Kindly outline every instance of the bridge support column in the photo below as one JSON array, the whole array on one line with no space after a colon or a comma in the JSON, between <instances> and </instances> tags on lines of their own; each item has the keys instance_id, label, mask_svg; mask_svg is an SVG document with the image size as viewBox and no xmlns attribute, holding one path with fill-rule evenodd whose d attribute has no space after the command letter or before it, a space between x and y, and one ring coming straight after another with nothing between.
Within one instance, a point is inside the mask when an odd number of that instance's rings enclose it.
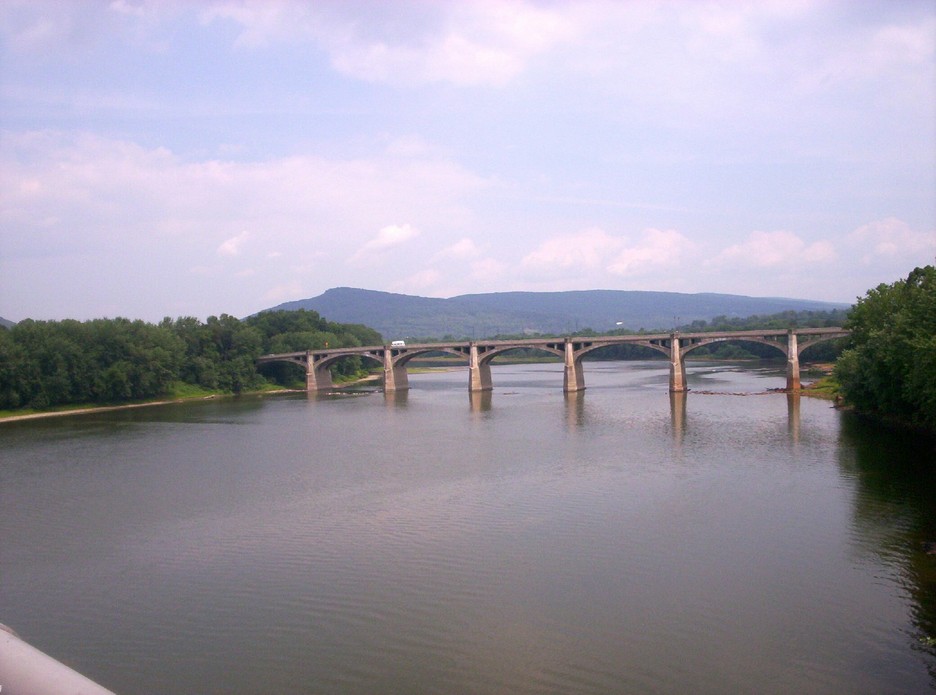
<instances>
[{"instance_id":1,"label":"bridge support column","mask_svg":"<svg viewBox=\"0 0 936 695\"><path fill-rule=\"evenodd\" d=\"M408 374L405 366L393 364L393 350L387 347L384 351L384 391L389 392L408 389Z\"/></svg>"},{"instance_id":2,"label":"bridge support column","mask_svg":"<svg viewBox=\"0 0 936 695\"><path fill-rule=\"evenodd\" d=\"M566 339L564 349L564 393L571 393L581 391L585 389L583 368L581 362L575 359L574 346L570 339Z\"/></svg>"},{"instance_id":3,"label":"bridge support column","mask_svg":"<svg viewBox=\"0 0 936 695\"><path fill-rule=\"evenodd\" d=\"M677 334L673 333L671 337L670 378L670 392L683 392L687 390L685 365L682 360L680 340Z\"/></svg>"},{"instance_id":4,"label":"bridge support column","mask_svg":"<svg viewBox=\"0 0 936 695\"><path fill-rule=\"evenodd\" d=\"M797 337L791 329L788 333L786 384L787 391L799 391L801 387Z\"/></svg>"},{"instance_id":5,"label":"bridge support column","mask_svg":"<svg viewBox=\"0 0 936 695\"><path fill-rule=\"evenodd\" d=\"M306 356L306 390L311 391L326 390L332 388L333 384L330 370L326 367L321 369L317 368L314 362L311 350Z\"/></svg>"},{"instance_id":6,"label":"bridge support column","mask_svg":"<svg viewBox=\"0 0 936 695\"><path fill-rule=\"evenodd\" d=\"M488 391L492 390L492 380L490 366L488 363L482 363L479 357L477 346L471 342L469 349L469 391L473 392Z\"/></svg>"}]
</instances>

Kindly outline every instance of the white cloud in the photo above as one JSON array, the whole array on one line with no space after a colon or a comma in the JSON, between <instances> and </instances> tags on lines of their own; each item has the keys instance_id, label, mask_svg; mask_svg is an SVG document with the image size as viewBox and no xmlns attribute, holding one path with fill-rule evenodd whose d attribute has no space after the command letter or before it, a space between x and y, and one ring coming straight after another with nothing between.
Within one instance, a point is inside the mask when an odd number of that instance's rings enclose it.
<instances>
[{"instance_id":1,"label":"white cloud","mask_svg":"<svg viewBox=\"0 0 936 695\"><path fill-rule=\"evenodd\" d=\"M114 11L120 14L130 15L141 18L146 16L146 7L142 4L132 4L124 0L113 0L108 6L110 10Z\"/></svg>"},{"instance_id":2,"label":"white cloud","mask_svg":"<svg viewBox=\"0 0 936 695\"><path fill-rule=\"evenodd\" d=\"M469 277L472 282L483 283L488 286L496 286L503 281L509 273L510 265L503 261L493 258L486 258L471 263ZM474 292L485 291L474 285L470 291Z\"/></svg>"},{"instance_id":3,"label":"white cloud","mask_svg":"<svg viewBox=\"0 0 936 695\"><path fill-rule=\"evenodd\" d=\"M575 12L566 7L546 8L527 2L502 2L498 0L480 0L476 2L409 8L398 6L389 18L374 7L360 8L350 4L343 13L341 6L326 7L290 2L269 2L249 4L218 3L202 14L202 22L231 21L242 29L235 43L241 47L260 48L278 41L312 40L328 51L334 68L343 74L367 81L406 84L449 82L464 86L503 86L522 72L537 55L573 37L576 30ZM358 16L361 11L368 11L370 21L364 25Z\"/></svg>"},{"instance_id":4,"label":"white cloud","mask_svg":"<svg viewBox=\"0 0 936 695\"><path fill-rule=\"evenodd\" d=\"M376 236L369 240L349 258L349 263L355 265L373 260L383 252L387 250L404 244L412 240L420 234L419 230L408 224L397 225L393 224L384 227L379 230Z\"/></svg>"},{"instance_id":5,"label":"white cloud","mask_svg":"<svg viewBox=\"0 0 936 695\"><path fill-rule=\"evenodd\" d=\"M391 289L395 291L411 294L426 295L431 295L443 279L442 273L434 269L427 269L414 273L399 281L392 284Z\"/></svg>"},{"instance_id":6,"label":"white cloud","mask_svg":"<svg viewBox=\"0 0 936 695\"><path fill-rule=\"evenodd\" d=\"M43 51L58 44L69 44L80 29L82 9L71 3L52 3L33 0L7 0L0 4L0 36L3 40L0 45L4 44L13 50L22 53ZM89 8L91 14L96 14L96 8Z\"/></svg>"},{"instance_id":7,"label":"white cloud","mask_svg":"<svg viewBox=\"0 0 936 695\"><path fill-rule=\"evenodd\" d=\"M370 250L380 250L402 244L418 236L420 232L409 224L401 225L389 225L380 229L377 236L364 247Z\"/></svg>"},{"instance_id":8,"label":"white cloud","mask_svg":"<svg viewBox=\"0 0 936 695\"><path fill-rule=\"evenodd\" d=\"M182 161L166 148L145 148L133 143L93 136L43 132L2 135L0 141L0 163L5 174L0 181L4 220L26 231L59 237L52 243L109 244L115 239L176 237L180 244L206 248L223 255L237 255L248 238L261 254L273 253L288 245L294 254L322 252L320 241L349 253L363 245L371 252L406 240L417 233L416 224L390 225L369 242L365 235L387 218L411 214L430 224L456 223L463 216L462 197L485 186L482 179L445 160L417 158L404 163L377 155L369 159L346 159L299 155L253 162L210 160ZM9 255L32 243L31 234L24 233L11 239L5 250ZM230 228L251 229L231 237ZM41 220L59 221L43 227Z\"/></svg>"},{"instance_id":9,"label":"white cloud","mask_svg":"<svg viewBox=\"0 0 936 695\"><path fill-rule=\"evenodd\" d=\"M613 237L602 229L592 228L573 234L550 239L542 243L533 251L523 257L521 264L524 269L541 275L555 273L579 273L597 269L623 246L624 240L619 237Z\"/></svg>"},{"instance_id":10,"label":"white cloud","mask_svg":"<svg viewBox=\"0 0 936 695\"><path fill-rule=\"evenodd\" d=\"M240 255L243 246L246 242L250 235L247 231L244 231L239 234L226 240L218 247L217 252L219 255L228 256L235 256Z\"/></svg>"},{"instance_id":11,"label":"white cloud","mask_svg":"<svg viewBox=\"0 0 936 695\"><path fill-rule=\"evenodd\" d=\"M475 242L471 238L465 237L455 243L434 254L430 260L433 263L455 261L463 261L475 258L480 254L480 250Z\"/></svg>"},{"instance_id":12,"label":"white cloud","mask_svg":"<svg viewBox=\"0 0 936 695\"><path fill-rule=\"evenodd\" d=\"M423 138L416 135L410 134L391 139L386 145L385 150L386 154L396 156L407 158L414 157L433 157L438 155L432 145Z\"/></svg>"},{"instance_id":13,"label":"white cloud","mask_svg":"<svg viewBox=\"0 0 936 695\"><path fill-rule=\"evenodd\" d=\"M34 259L82 256L117 259L107 273L141 287L131 303L165 306L164 289L178 258L185 258L192 274L181 268L177 287L192 304L213 306L207 313L227 310L234 302L251 310L270 286L313 280L323 290L336 285L377 286L386 279L355 272L334 259L353 257L365 262L412 240L423 226L444 230L465 220L465 197L486 187L485 181L446 160L414 157L404 161L378 153L367 159L299 155L252 162L182 159L165 148L146 148L132 143L93 136L49 132L0 134L0 212L5 226L19 230L2 238L3 271L0 275L0 292L32 314L29 302L54 302L54 283L31 289L29 295L13 288L26 287ZM149 286L131 275L142 257L159 279ZM386 225L386 219L404 219L411 218L408 224ZM197 280L209 277L231 279L232 284ZM289 264L277 263L277 253L289 257ZM153 309L158 319L165 309ZM243 275L251 267L256 273Z\"/></svg>"},{"instance_id":14,"label":"white cloud","mask_svg":"<svg viewBox=\"0 0 936 695\"><path fill-rule=\"evenodd\" d=\"M247 48L262 48L276 42L296 40L315 33L315 18L312 7L303 2L291 2L279 0L269 0L262 2L217 2L210 5L201 14L201 23L208 24L217 21L231 21L240 27L241 31L235 42L235 46Z\"/></svg>"},{"instance_id":15,"label":"white cloud","mask_svg":"<svg viewBox=\"0 0 936 695\"><path fill-rule=\"evenodd\" d=\"M684 254L694 246L690 240L675 230L662 230L651 228L644 230L636 241L630 242L625 236L613 236L601 229L591 228L575 234L551 239L544 242L536 249L523 258L522 267L536 277L566 277L577 276L585 283L590 277L593 282L603 278L604 274L615 277L632 277L657 272L662 268L677 266Z\"/></svg>"},{"instance_id":16,"label":"white cloud","mask_svg":"<svg viewBox=\"0 0 936 695\"><path fill-rule=\"evenodd\" d=\"M661 269L677 266L686 252L694 246L685 236L673 230L646 229L639 242L620 251L608 266L608 271L615 275L628 277L658 273Z\"/></svg>"},{"instance_id":17,"label":"white cloud","mask_svg":"<svg viewBox=\"0 0 936 695\"><path fill-rule=\"evenodd\" d=\"M290 282L276 285L267 290L263 294L264 300L273 303L281 303L285 301L290 301L302 296L303 288L302 284L297 281Z\"/></svg>"},{"instance_id":18,"label":"white cloud","mask_svg":"<svg viewBox=\"0 0 936 695\"><path fill-rule=\"evenodd\" d=\"M745 242L727 247L715 256L709 263L717 267L771 268L804 263L827 263L836 259L836 251L829 241L819 241L808 244L795 234L788 231L777 231L773 232L753 231Z\"/></svg>"},{"instance_id":19,"label":"white cloud","mask_svg":"<svg viewBox=\"0 0 936 695\"><path fill-rule=\"evenodd\" d=\"M865 265L870 265L881 261L904 260L908 263L912 263L912 259L930 257L930 262L936 251L936 230L916 231L905 222L896 218L891 217L871 222L856 229L848 235L848 242L853 248L861 251L860 261Z\"/></svg>"},{"instance_id":20,"label":"white cloud","mask_svg":"<svg viewBox=\"0 0 936 695\"><path fill-rule=\"evenodd\" d=\"M333 42L330 48L335 67L343 73L366 80L395 83L450 82L465 86L503 86L524 71L530 60L553 45L569 38L572 32L572 23L559 12L535 7L525 3L475 2L452 6L456 9L448 24L436 34L411 44L393 44L383 41L363 42L357 37L348 37L342 42Z\"/></svg>"}]
</instances>

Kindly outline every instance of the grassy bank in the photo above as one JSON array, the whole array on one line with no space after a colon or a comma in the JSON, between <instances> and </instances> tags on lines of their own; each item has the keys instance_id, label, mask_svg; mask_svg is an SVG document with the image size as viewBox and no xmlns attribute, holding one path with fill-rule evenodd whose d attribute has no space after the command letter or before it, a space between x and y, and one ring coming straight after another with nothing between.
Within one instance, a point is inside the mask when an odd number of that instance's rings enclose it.
<instances>
[{"instance_id":1,"label":"grassy bank","mask_svg":"<svg viewBox=\"0 0 936 695\"><path fill-rule=\"evenodd\" d=\"M830 400L836 400L839 395L839 384L831 375L827 375L803 387L802 391L802 395Z\"/></svg>"},{"instance_id":2,"label":"grassy bank","mask_svg":"<svg viewBox=\"0 0 936 695\"><path fill-rule=\"evenodd\" d=\"M146 400L112 403L93 403L62 405L40 410L28 408L12 410L0 410L0 421L30 419L96 412L104 412L113 410L135 408L194 400L243 395L270 393L284 391L283 387L275 384L269 384L258 390L236 394L229 392L213 390L182 382L175 382L165 396Z\"/></svg>"}]
</instances>

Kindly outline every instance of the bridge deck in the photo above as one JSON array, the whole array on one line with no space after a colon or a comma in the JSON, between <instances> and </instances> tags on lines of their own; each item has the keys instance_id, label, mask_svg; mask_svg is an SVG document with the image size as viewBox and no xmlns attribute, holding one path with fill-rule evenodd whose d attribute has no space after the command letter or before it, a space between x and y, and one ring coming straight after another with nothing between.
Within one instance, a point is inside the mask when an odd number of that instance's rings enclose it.
<instances>
[{"instance_id":1,"label":"bridge deck","mask_svg":"<svg viewBox=\"0 0 936 695\"><path fill-rule=\"evenodd\" d=\"M576 392L586 389L582 359L587 353L607 346L632 344L644 346L668 354L670 366L670 392L680 392L688 390L684 358L689 352L707 344L720 341L745 340L767 344L780 351L787 358L787 389L794 392L800 389L799 353L805 348L817 342L847 336L850 332L839 327L755 330L742 331L639 334L496 340L466 341L333 348L266 355L257 359L258 363L285 361L305 367L307 390L318 391L332 388L331 365L340 358L353 355L364 356L382 363L384 372L384 390L389 392L408 389L407 362L420 355L433 352L447 352L468 358L469 392L492 390L491 362L496 356L511 349L538 348L562 356L564 363L564 392Z\"/></svg>"},{"instance_id":2,"label":"bridge deck","mask_svg":"<svg viewBox=\"0 0 936 695\"><path fill-rule=\"evenodd\" d=\"M263 355L257 361L262 362L303 358L311 352L318 357L354 355L373 355L389 349L397 353L455 350L466 352L473 346L486 349L511 348L532 348L554 346L569 342L574 344L607 345L668 341L677 336L681 342L703 340L742 340L746 338L777 338L790 336L790 330L786 329L736 331L610 335L517 339L458 341L423 343L409 343L404 346L378 345L353 347L329 348ZM802 337L815 337L820 336L843 337L849 334L847 330L840 327L794 329L793 334Z\"/></svg>"}]
</instances>

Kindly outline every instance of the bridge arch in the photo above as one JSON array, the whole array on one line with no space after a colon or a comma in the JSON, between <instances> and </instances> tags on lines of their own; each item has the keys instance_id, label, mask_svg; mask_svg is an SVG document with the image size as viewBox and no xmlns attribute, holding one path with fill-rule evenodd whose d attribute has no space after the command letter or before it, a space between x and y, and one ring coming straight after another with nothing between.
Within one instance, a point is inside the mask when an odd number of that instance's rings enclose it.
<instances>
[{"instance_id":1,"label":"bridge arch","mask_svg":"<svg viewBox=\"0 0 936 695\"><path fill-rule=\"evenodd\" d=\"M681 345L681 356L685 357L689 353L701 347L718 343L742 343L746 342L766 345L779 351L785 357L789 356L787 345L766 337L748 336L740 337L721 337L706 339L693 339L685 345Z\"/></svg>"},{"instance_id":2,"label":"bridge arch","mask_svg":"<svg viewBox=\"0 0 936 695\"><path fill-rule=\"evenodd\" d=\"M464 359L468 358L468 351L448 346L441 346L437 348L426 348L398 350L398 354L393 354L391 359L394 365L404 365L418 357L434 353L446 353Z\"/></svg>"},{"instance_id":3,"label":"bridge arch","mask_svg":"<svg viewBox=\"0 0 936 695\"><path fill-rule=\"evenodd\" d=\"M359 353L361 352L350 352L342 354L334 354L314 360L314 365L317 370L323 370L328 369L337 362L348 357L363 357L381 364L383 363L382 358L369 352Z\"/></svg>"},{"instance_id":4,"label":"bridge arch","mask_svg":"<svg viewBox=\"0 0 936 695\"><path fill-rule=\"evenodd\" d=\"M515 350L527 350L531 349L552 354L563 358L564 352L561 348L553 346L537 346L533 347L521 345L509 346L494 348L479 353L479 360L481 364L489 365L495 358Z\"/></svg>"},{"instance_id":5,"label":"bridge arch","mask_svg":"<svg viewBox=\"0 0 936 695\"><path fill-rule=\"evenodd\" d=\"M625 345L644 347L663 354L669 357L671 349L668 344L660 344L660 341L655 342L651 340L629 340L625 342L601 342L596 344L590 343L576 350L576 359L579 360L587 354L604 348Z\"/></svg>"},{"instance_id":6,"label":"bridge arch","mask_svg":"<svg viewBox=\"0 0 936 695\"><path fill-rule=\"evenodd\" d=\"M541 344L515 344L501 345L479 344L473 342L469 344L469 392L476 392L490 391L493 387L491 372L491 364L494 358L513 350L522 349L534 349L557 355L561 357L565 354L561 348L564 343L560 341L554 341Z\"/></svg>"},{"instance_id":7,"label":"bridge arch","mask_svg":"<svg viewBox=\"0 0 936 695\"><path fill-rule=\"evenodd\" d=\"M847 337L850 333L841 329L831 329L829 333L813 335L802 335L798 343L798 354L801 355L805 350L818 344L835 340Z\"/></svg>"},{"instance_id":8,"label":"bridge arch","mask_svg":"<svg viewBox=\"0 0 936 695\"><path fill-rule=\"evenodd\" d=\"M385 347L381 349L384 372L384 392L399 391L409 389L407 365L411 360L423 355L441 352L464 358L468 356L468 346L454 345L429 345L416 348L408 347Z\"/></svg>"},{"instance_id":9,"label":"bridge arch","mask_svg":"<svg viewBox=\"0 0 936 695\"><path fill-rule=\"evenodd\" d=\"M672 357L672 339L665 335L658 334L641 338L632 335L568 338L554 346L558 354L561 347L565 365L564 392L577 392L585 389L583 359L585 355L604 348L625 345L639 346ZM673 374L680 374L681 383L685 383L684 370L681 365L673 367L671 362L671 389L673 382Z\"/></svg>"}]
</instances>

